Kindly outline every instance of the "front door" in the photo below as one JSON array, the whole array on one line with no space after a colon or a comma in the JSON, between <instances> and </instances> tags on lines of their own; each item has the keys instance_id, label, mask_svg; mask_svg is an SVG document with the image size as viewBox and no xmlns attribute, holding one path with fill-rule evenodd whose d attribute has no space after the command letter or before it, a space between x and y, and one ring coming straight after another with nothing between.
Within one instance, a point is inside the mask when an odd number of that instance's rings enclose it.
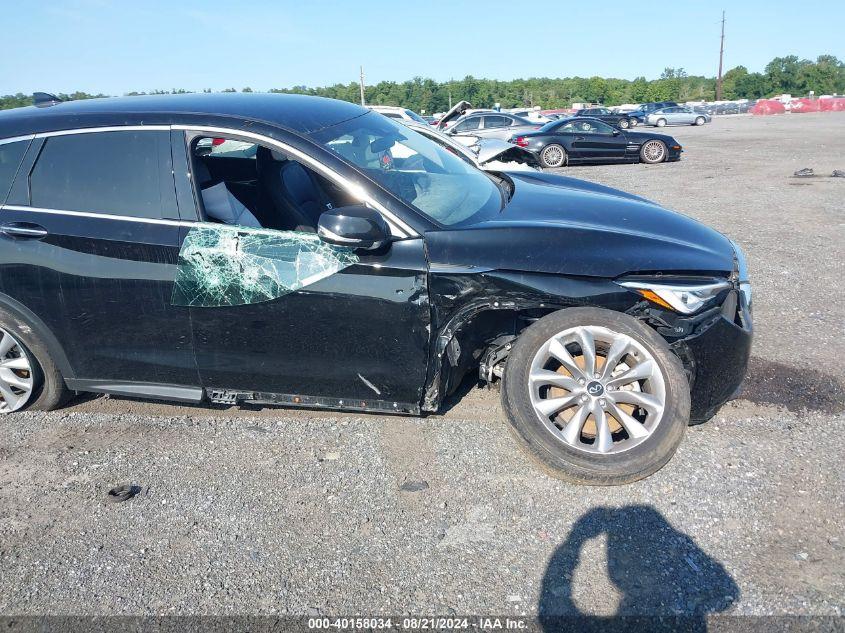
<instances>
[{"instance_id":1,"label":"front door","mask_svg":"<svg viewBox=\"0 0 845 633\"><path fill-rule=\"evenodd\" d=\"M187 308L171 305L179 246L179 221L171 162L170 134L167 129L130 129L115 131L78 130L32 140L0 216L3 243L0 271L0 291L28 308L48 326L63 347L76 379L89 382L78 387L123 391L118 385L131 382L198 387Z\"/></svg>"},{"instance_id":2,"label":"front door","mask_svg":"<svg viewBox=\"0 0 845 633\"><path fill-rule=\"evenodd\" d=\"M592 120L578 120L566 125L564 130L573 134L572 146L578 158L586 162L594 161L599 162L620 159L624 158L627 141L625 135L606 123L594 119Z\"/></svg>"},{"instance_id":3,"label":"front door","mask_svg":"<svg viewBox=\"0 0 845 633\"><path fill-rule=\"evenodd\" d=\"M185 229L174 301L190 309L197 363L203 386L213 395L277 402L328 407L417 411L426 377L429 342L429 314L425 253L422 238L397 241L377 252L355 251L323 243L306 220L287 221L285 215L293 212L316 219L321 207L336 207L353 202L335 184L284 153L257 146L255 151L241 151L242 165L232 171L242 189L250 184L250 169L260 206L251 209L248 197L238 194L249 212L250 224L211 222L207 191L214 188L234 191L222 163L207 188L196 191L198 223ZM186 155L191 170L203 162L215 170L214 160L220 155L198 156L197 146L202 140L188 133ZM202 178L196 174L193 180L201 188Z\"/></svg>"}]
</instances>

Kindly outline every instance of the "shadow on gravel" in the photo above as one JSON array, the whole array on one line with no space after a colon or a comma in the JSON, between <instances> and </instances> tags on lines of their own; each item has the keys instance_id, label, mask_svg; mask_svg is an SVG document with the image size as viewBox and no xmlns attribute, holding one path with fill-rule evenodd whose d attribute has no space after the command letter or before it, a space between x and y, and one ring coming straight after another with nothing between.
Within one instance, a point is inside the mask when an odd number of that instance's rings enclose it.
<instances>
[{"instance_id":1,"label":"shadow on gravel","mask_svg":"<svg viewBox=\"0 0 845 633\"><path fill-rule=\"evenodd\" d=\"M833 414L839 413L845 410L845 387L836 377L808 367L798 367L770 361L757 357L752 357L738 398L758 404L782 406L793 412L800 412L805 410Z\"/></svg>"},{"instance_id":2,"label":"shadow on gravel","mask_svg":"<svg viewBox=\"0 0 845 633\"><path fill-rule=\"evenodd\" d=\"M595 508L576 521L566 540L557 549L550 560L543 578L538 614L543 631L571 631L662 630L706 631L706 615L726 610L739 599L740 591L733 579L720 563L703 552L690 537L674 529L657 510L650 506L633 505L620 508ZM586 542L603 534L607 539L608 578L621 596L615 617L589 616L582 613L574 602L572 580ZM594 599L613 599L599 594Z\"/></svg>"}]
</instances>

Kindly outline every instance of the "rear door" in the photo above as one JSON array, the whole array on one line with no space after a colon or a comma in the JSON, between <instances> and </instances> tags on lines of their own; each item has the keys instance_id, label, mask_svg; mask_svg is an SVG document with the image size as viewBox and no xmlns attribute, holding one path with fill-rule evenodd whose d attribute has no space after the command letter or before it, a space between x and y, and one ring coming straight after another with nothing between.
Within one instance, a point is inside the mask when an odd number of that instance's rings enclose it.
<instances>
[{"instance_id":1,"label":"rear door","mask_svg":"<svg viewBox=\"0 0 845 633\"><path fill-rule=\"evenodd\" d=\"M676 117L676 123L681 124L692 124L695 120L696 114L688 108L677 107L676 110L677 112Z\"/></svg>"},{"instance_id":2,"label":"rear door","mask_svg":"<svg viewBox=\"0 0 845 633\"><path fill-rule=\"evenodd\" d=\"M510 127L512 123L512 119L503 115L485 115L483 118L483 128L479 134L486 138L494 138L503 140L507 140L512 134Z\"/></svg>"},{"instance_id":3,"label":"rear door","mask_svg":"<svg viewBox=\"0 0 845 633\"><path fill-rule=\"evenodd\" d=\"M168 128L149 127L52 133L32 140L5 204L0 211L0 292L23 304L44 321L63 346L78 383L77 388L111 384L110 390L127 391L116 386L127 383L196 386L198 382L191 341L188 309L171 305L179 244L179 216L175 196Z\"/></svg>"}]
</instances>

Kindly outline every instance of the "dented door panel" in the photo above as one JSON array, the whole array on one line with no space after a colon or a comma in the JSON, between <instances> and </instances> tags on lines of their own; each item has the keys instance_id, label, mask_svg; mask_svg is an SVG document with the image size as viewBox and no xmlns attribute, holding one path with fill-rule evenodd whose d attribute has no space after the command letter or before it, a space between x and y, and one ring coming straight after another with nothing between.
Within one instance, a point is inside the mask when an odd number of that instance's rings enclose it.
<instances>
[{"instance_id":1,"label":"dented door panel","mask_svg":"<svg viewBox=\"0 0 845 633\"><path fill-rule=\"evenodd\" d=\"M382 252L344 252L339 260L336 252L322 263L323 267L297 279L260 290L257 301L214 305L192 305L190 309L197 361L203 386L209 389L235 390L260 394L282 394L291 396L354 400L361 409L360 402L377 401L419 404L426 376L430 322L425 256L422 239L398 241ZM246 276L252 275L251 266L267 266L266 261L240 259ZM299 234L298 247L291 243L294 250L311 241ZM290 250L281 249L289 259Z\"/></svg>"}]
</instances>

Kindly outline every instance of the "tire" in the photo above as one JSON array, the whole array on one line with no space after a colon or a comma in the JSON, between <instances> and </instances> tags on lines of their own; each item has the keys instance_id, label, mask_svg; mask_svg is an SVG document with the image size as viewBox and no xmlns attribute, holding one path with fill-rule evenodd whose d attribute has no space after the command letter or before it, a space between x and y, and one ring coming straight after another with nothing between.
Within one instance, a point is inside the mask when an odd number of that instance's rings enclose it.
<instances>
[{"instance_id":1,"label":"tire","mask_svg":"<svg viewBox=\"0 0 845 633\"><path fill-rule=\"evenodd\" d=\"M623 129L627 129L632 126L631 125L630 121L627 119L621 119L618 124L619 128Z\"/></svg>"},{"instance_id":2,"label":"tire","mask_svg":"<svg viewBox=\"0 0 845 633\"><path fill-rule=\"evenodd\" d=\"M699 126L704 125L706 121L704 117L698 116L695 120L694 125Z\"/></svg>"},{"instance_id":3,"label":"tire","mask_svg":"<svg viewBox=\"0 0 845 633\"><path fill-rule=\"evenodd\" d=\"M13 394L19 398L11 409L6 398L0 392L0 415L26 409L33 410L48 411L60 407L71 395L60 372L51 358L43 342L34 334L29 326L7 311L0 309L0 344L5 348L11 339L16 347L0 356L0 366L4 360L18 360L19 366L23 367L22 358L28 362L27 369L14 369L15 375L19 378L28 374L31 388L25 399L20 398L21 391L16 386ZM6 380L15 378L6 373L7 369L0 367L0 381L7 390L9 386Z\"/></svg>"},{"instance_id":4,"label":"tire","mask_svg":"<svg viewBox=\"0 0 845 633\"><path fill-rule=\"evenodd\" d=\"M597 485L618 485L632 482L653 474L671 459L683 438L690 417L690 398L689 387L682 364L656 332L631 316L600 308L570 308L547 315L527 328L517 340L507 361L501 390L503 406L512 432L523 449L553 477L580 484ZM602 367L613 347L601 349L602 338L618 337L623 353L611 367L609 390L587 397L586 391L602 381L595 379L583 386L572 378L576 373L543 369L542 363L553 340L561 340L572 361L584 360L578 344L566 343L568 337L585 331L594 333L595 369ZM534 404L566 401L571 396L577 400L571 409L564 409L544 419ZM536 386L549 374L575 384L576 388L569 394L564 387ZM647 370L654 373L641 382L614 386L613 381L624 381L622 374ZM625 402L633 397L652 408L647 410ZM625 418L619 407L627 407L630 414L624 425L613 416ZM577 436L571 443L563 430L573 426ZM600 425L592 412L597 412L606 423ZM581 408L591 407L585 417L579 417ZM568 421L559 419L575 409ZM548 387L547 399L537 398ZM662 397L662 409L653 408ZM590 440L590 423L592 427L592 445L583 441ZM557 389L567 397L552 394ZM582 361L580 369L587 370Z\"/></svg>"},{"instance_id":5,"label":"tire","mask_svg":"<svg viewBox=\"0 0 845 633\"><path fill-rule=\"evenodd\" d=\"M635 118L631 118L630 121L630 126L632 127L636 127L639 123L637 119Z\"/></svg>"},{"instance_id":6,"label":"tire","mask_svg":"<svg viewBox=\"0 0 845 633\"><path fill-rule=\"evenodd\" d=\"M568 162L568 155L565 149L560 144L550 144L541 150L540 155L540 161L543 167L550 168L554 168L566 166Z\"/></svg>"},{"instance_id":7,"label":"tire","mask_svg":"<svg viewBox=\"0 0 845 633\"><path fill-rule=\"evenodd\" d=\"M640 159L643 163L650 164L655 164L663 162L668 159L668 150L664 142L656 139L652 139L645 142L640 149Z\"/></svg>"},{"instance_id":8,"label":"tire","mask_svg":"<svg viewBox=\"0 0 845 633\"><path fill-rule=\"evenodd\" d=\"M666 119L661 118L656 121L656 126L659 127L664 127L668 124L667 123Z\"/></svg>"}]
</instances>

